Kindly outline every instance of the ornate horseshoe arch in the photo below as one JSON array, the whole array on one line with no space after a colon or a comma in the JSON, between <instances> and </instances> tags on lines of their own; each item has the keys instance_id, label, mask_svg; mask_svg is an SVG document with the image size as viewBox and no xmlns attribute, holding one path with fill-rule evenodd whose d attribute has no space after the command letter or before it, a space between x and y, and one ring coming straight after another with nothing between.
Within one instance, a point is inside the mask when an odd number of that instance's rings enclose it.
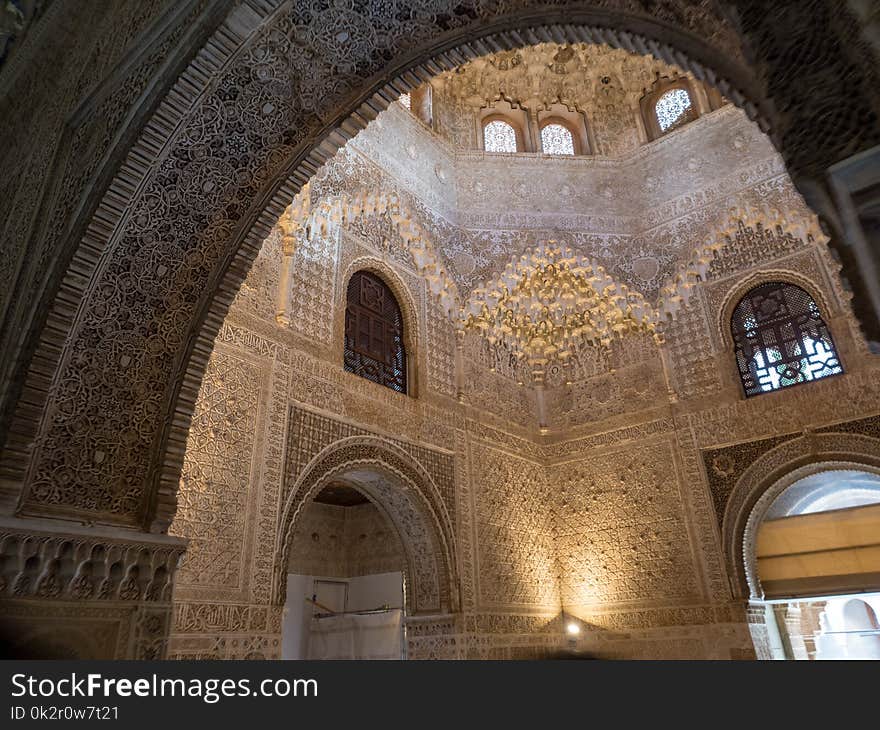
<instances>
[{"instance_id":1,"label":"ornate horseshoe arch","mask_svg":"<svg viewBox=\"0 0 880 730\"><path fill-rule=\"evenodd\" d=\"M300 3L245 0L233 10L161 101L140 136L117 166L118 172L94 212L82 221L84 230L39 335L9 423L0 478L0 500L20 515L64 517L164 533L173 518L188 430L197 393L220 325L262 242L291 199L319 167L402 92L478 56L543 42L601 43L658 57L708 80L781 143L773 110L754 71L742 60L741 39L724 17L656 8L662 19L630 10L629 3L573 3L549 8L544 2L480 3L461 11L455 3L437 2L406 30L397 18L380 17L389 29L377 34L375 18L338 4L318 17ZM345 43L324 29L344 26Z\"/></svg>"},{"instance_id":2,"label":"ornate horseshoe arch","mask_svg":"<svg viewBox=\"0 0 880 730\"><path fill-rule=\"evenodd\" d=\"M390 521L399 535L406 554L407 573L407 610L410 615L455 612L459 606L452 524L439 492L429 475L410 456L393 444L377 437L354 436L332 443L314 457L298 476L286 475L290 482L278 527L273 594L277 603L283 603L283 593L289 560L289 546L300 517L313 498L332 480L341 478L357 486Z\"/></svg>"},{"instance_id":3,"label":"ornate horseshoe arch","mask_svg":"<svg viewBox=\"0 0 880 730\"><path fill-rule=\"evenodd\" d=\"M727 502L722 525L722 541L728 573L735 597L763 600L763 593L757 571L756 543L758 530L774 500L787 488L800 479L817 472L843 468L873 471L880 469L880 439L855 434L835 433L809 433L781 444L759 457L739 478Z\"/></svg>"}]
</instances>

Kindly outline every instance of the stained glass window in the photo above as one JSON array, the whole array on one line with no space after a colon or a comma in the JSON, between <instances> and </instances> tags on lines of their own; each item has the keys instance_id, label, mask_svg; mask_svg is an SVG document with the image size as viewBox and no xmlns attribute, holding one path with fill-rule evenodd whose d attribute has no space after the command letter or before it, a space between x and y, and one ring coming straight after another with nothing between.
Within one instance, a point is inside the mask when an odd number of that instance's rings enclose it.
<instances>
[{"instance_id":1,"label":"stained glass window","mask_svg":"<svg viewBox=\"0 0 880 730\"><path fill-rule=\"evenodd\" d=\"M411 97L409 93L401 94L398 100L404 107L411 110Z\"/></svg>"},{"instance_id":2,"label":"stained glass window","mask_svg":"<svg viewBox=\"0 0 880 730\"><path fill-rule=\"evenodd\" d=\"M563 125L555 123L551 123L544 126L541 130L541 135L542 149L545 154L564 155L575 155L572 133Z\"/></svg>"},{"instance_id":3,"label":"stained glass window","mask_svg":"<svg viewBox=\"0 0 880 730\"><path fill-rule=\"evenodd\" d=\"M516 134L513 126L506 122L499 120L488 122L484 127L484 149L488 152L517 152Z\"/></svg>"},{"instance_id":4,"label":"stained glass window","mask_svg":"<svg viewBox=\"0 0 880 730\"><path fill-rule=\"evenodd\" d=\"M407 392L406 371L406 355L404 347L402 314L398 302L385 282L377 276L367 271L359 271L350 278L347 290L347 304L345 314L344 369L372 381L402 393Z\"/></svg>"},{"instance_id":5,"label":"stained glass window","mask_svg":"<svg viewBox=\"0 0 880 730\"><path fill-rule=\"evenodd\" d=\"M661 131L666 132L693 118L693 111L691 99L688 91L682 88L674 88L661 95L655 106L656 117Z\"/></svg>"},{"instance_id":6,"label":"stained glass window","mask_svg":"<svg viewBox=\"0 0 880 730\"><path fill-rule=\"evenodd\" d=\"M801 288L782 282L768 282L752 289L740 300L732 316L731 329L735 347L735 354L745 395L752 396L796 384L843 373L830 332L811 296Z\"/></svg>"}]
</instances>

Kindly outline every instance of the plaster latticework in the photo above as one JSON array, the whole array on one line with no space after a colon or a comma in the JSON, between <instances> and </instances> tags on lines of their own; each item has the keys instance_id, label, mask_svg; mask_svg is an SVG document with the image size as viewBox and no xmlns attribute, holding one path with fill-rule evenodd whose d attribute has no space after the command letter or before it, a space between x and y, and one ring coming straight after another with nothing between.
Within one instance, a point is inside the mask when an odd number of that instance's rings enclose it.
<instances>
[{"instance_id":1,"label":"plaster latticework","mask_svg":"<svg viewBox=\"0 0 880 730\"><path fill-rule=\"evenodd\" d=\"M327 315L334 309L335 297L337 242L333 236L302 237L294 248L291 265L291 278L288 286L290 293L287 318L292 329L306 339L325 346L332 346L333 318Z\"/></svg>"},{"instance_id":2,"label":"plaster latticework","mask_svg":"<svg viewBox=\"0 0 880 730\"><path fill-rule=\"evenodd\" d=\"M456 334L452 325L433 297L427 297L426 327L427 352L431 355L427 358L428 374L428 386L438 394L450 397L457 397L456 370Z\"/></svg>"}]
</instances>

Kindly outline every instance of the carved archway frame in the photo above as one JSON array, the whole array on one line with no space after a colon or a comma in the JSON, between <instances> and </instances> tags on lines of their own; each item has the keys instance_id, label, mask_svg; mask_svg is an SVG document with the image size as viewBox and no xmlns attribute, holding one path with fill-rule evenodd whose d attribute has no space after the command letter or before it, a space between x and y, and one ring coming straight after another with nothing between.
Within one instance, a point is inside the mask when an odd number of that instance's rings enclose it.
<instances>
[{"instance_id":1,"label":"carved archway frame","mask_svg":"<svg viewBox=\"0 0 880 730\"><path fill-rule=\"evenodd\" d=\"M394 48L393 60L364 60L368 72L350 86L333 86L330 78L315 83L326 92L316 103L320 115L290 104L289 95L271 96L277 118L290 118L287 138L280 130L253 144L248 169L233 170L225 146L224 108L218 95L226 83L235 88L236 72L259 65L271 71L272 63L287 69L278 49L290 41L273 26L291 12L291 5L245 0L216 31L157 108L94 213L49 312L10 421L0 471L0 505L20 515L76 518L164 533L174 515L188 429L199 387L217 334L231 302L264 240L290 200L315 171L398 95L477 56L542 42L588 42L652 54L712 83L766 131L776 117L755 76L733 50L718 51L695 32L640 14L577 3L554 7L524 2L496 11L485 9L430 36ZM101 371L100 389L82 382L106 357L94 344L148 325L160 331L131 345L113 345L113 364ZM178 206L188 200L198 201L205 228L194 230ZM170 242L150 236L157 220L172 231ZM219 157L194 155L213 139L221 145ZM177 161L182 165L174 186L160 177ZM257 116L272 105L257 103L252 110ZM81 422L91 423L88 433L75 430ZM720 34L729 42L733 32L727 27ZM140 302L140 308L128 308L128 300ZM250 85L242 91L262 93Z\"/></svg>"},{"instance_id":2,"label":"carved archway frame","mask_svg":"<svg viewBox=\"0 0 880 730\"><path fill-rule=\"evenodd\" d=\"M754 461L738 479L728 499L722 523L722 542L727 570L735 597L759 601L764 598L757 572L756 544L758 529L776 497L794 482L811 474L834 469L857 469L873 471L880 469L880 439L857 434L831 433L809 433L778 445Z\"/></svg>"},{"instance_id":3,"label":"carved archway frame","mask_svg":"<svg viewBox=\"0 0 880 730\"><path fill-rule=\"evenodd\" d=\"M314 498L329 482L340 479L355 484L385 515L395 527L406 552L408 582L406 599L408 615L441 614L459 611L460 603L452 522L436 484L422 467L399 447L380 437L352 436L330 444L315 456L298 475L285 475L286 495L278 525L275 566L272 594L276 603L283 604L291 539L302 514ZM377 476L376 481L357 477L365 472Z\"/></svg>"}]
</instances>

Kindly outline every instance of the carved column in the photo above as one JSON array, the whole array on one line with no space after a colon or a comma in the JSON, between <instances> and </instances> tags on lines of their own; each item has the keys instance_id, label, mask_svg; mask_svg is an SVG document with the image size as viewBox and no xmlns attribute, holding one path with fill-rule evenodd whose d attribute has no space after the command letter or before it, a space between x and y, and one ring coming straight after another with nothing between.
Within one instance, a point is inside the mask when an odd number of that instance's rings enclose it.
<instances>
[{"instance_id":1,"label":"carved column","mask_svg":"<svg viewBox=\"0 0 880 730\"><path fill-rule=\"evenodd\" d=\"M303 229L303 222L310 213L310 185L306 184L285 211L278 221L278 225L282 233L282 258L276 302L276 321L280 324L288 326L291 291L291 275L297 240L300 235L308 235Z\"/></svg>"},{"instance_id":2,"label":"carved column","mask_svg":"<svg viewBox=\"0 0 880 730\"><path fill-rule=\"evenodd\" d=\"M800 605L796 603L791 603L783 606L784 612L777 607L777 616L784 615L784 623L791 652L791 658L798 660L807 660L810 658L803 634L802 625L802 613Z\"/></svg>"},{"instance_id":3,"label":"carved column","mask_svg":"<svg viewBox=\"0 0 880 730\"><path fill-rule=\"evenodd\" d=\"M528 125L529 123L528 133L531 139L526 142L532 146L527 146L526 151L535 152L539 153L543 151L541 142L540 127L537 110L533 108L528 108Z\"/></svg>"},{"instance_id":4,"label":"carved column","mask_svg":"<svg viewBox=\"0 0 880 730\"><path fill-rule=\"evenodd\" d=\"M276 303L276 320L280 325L290 325L289 313L291 292L291 275L295 250L295 236L289 233L289 228L282 227L283 232L282 239L282 257Z\"/></svg>"},{"instance_id":5,"label":"carved column","mask_svg":"<svg viewBox=\"0 0 880 730\"><path fill-rule=\"evenodd\" d=\"M164 659L171 622L171 599L174 577L187 542L181 538L48 520L0 518L0 643L4 654L21 658Z\"/></svg>"},{"instance_id":6,"label":"carved column","mask_svg":"<svg viewBox=\"0 0 880 730\"><path fill-rule=\"evenodd\" d=\"M785 659L785 649L774 612L773 604L758 602L750 603L746 607L749 631L755 647L756 656L757 660L768 660Z\"/></svg>"}]
</instances>

